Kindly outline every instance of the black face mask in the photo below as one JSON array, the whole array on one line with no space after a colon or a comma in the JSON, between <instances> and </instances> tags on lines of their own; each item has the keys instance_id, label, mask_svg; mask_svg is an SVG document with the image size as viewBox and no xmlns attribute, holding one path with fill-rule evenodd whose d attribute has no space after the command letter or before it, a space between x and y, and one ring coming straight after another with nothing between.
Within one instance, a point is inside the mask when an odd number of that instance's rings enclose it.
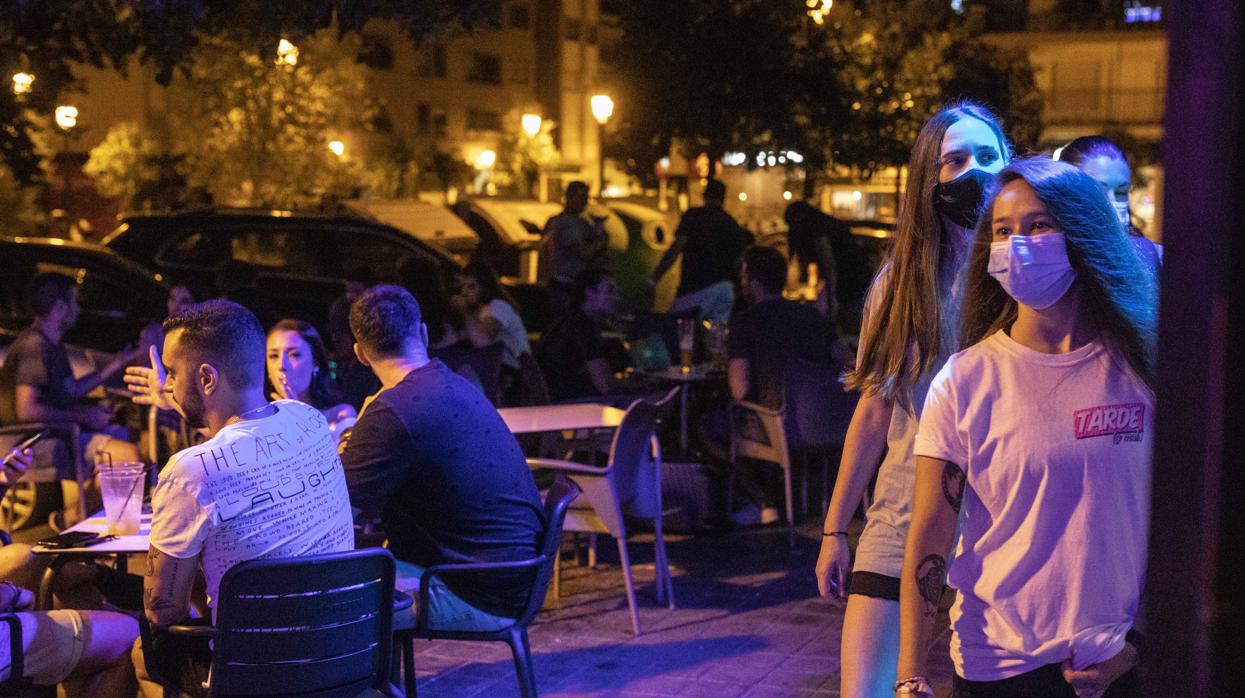
<instances>
[{"instance_id":1,"label":"black face mask","mask_svg":"<svg viewBox=\"0 0 1245 698\"><path fill-rule=\"evenodd\" d=\"M967 229L972 229L976 227L979 211L983 202L985 188L995 176L980 169L970 169L952 181L945 183L939 183L935 186L933 196L933 206L935 210L957 225Z\"/></svg>"}]
</instances>

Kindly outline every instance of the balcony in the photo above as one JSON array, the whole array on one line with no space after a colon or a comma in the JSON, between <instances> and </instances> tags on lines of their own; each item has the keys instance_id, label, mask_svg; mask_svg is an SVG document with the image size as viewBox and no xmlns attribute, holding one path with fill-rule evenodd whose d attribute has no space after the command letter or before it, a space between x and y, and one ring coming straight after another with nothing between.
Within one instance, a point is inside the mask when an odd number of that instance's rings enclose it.
<instances>
[{"instance_id":1,"label":"balcony","mask_svg":"<svg viewBox=\"0 0 1245 698\"><path fill-rule=\"evenodd\" d=\"M1093 88L1058 88L1047 92L1043 121L1048 125L1113 124L1126 126L1161 125L1163 118L1164 88L1109 89Z\"/></svg>"}]
</instances>

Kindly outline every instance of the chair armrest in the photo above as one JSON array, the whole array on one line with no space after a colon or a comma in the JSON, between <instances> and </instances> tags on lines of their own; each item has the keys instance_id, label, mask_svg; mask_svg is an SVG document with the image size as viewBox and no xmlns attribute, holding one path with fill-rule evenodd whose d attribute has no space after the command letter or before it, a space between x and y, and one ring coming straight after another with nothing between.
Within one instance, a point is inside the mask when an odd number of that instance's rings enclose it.
<instances>
[{"instance_id":1,"label":"chair armrest","mask_svg":"<svg viewBox=\"0 0 1245 698\"><path fill-rule=\"evenodd\" d=\"M506 570L519 570L527 568L538 568L548 559L544 554L524 560L481 563L466 563L438 565L427 568L421 573L416 618L416 629L426 629L430 599L430 588L433 578L445 572L458 573L467 573L478 572L482 573Z\"/></svg>"},{"instance_id":2,"label":"chair armrest","mask_svg":"<svg viewBox=\"0 0 1245 698\"><path fill-rule=\"evenodd\" d=\"M22 630L20 620L15 613L0 614L0 623L7 624L10 644L10 655L8 659L10 667L9 679L0 682L0 690L20 686L24 674Z\"/></svg>"},{"instance_id":3,"label":"chair armrest","mask_svg":"<svg viewBox=\"0 0 1245 698\"><path fill-rule=\"evenodd\" d=\"M775 409L764 406L754 402L742 400L733 401L732 406L738 408L757 413L764 416L781 417L785 411L781 409Z\"/></svg>"},{"instance_id":4,"label":"chair armrest","mask_svg":"<svg viewBox=\"0 0 1245 698\"><path fill-rule=\"evenodd\" d=\"M527 458L529 469L546 468L561 472L575 473L587 475L604 476L608 473L608 468L597 467L571 461L542 458Z\"/></svg>"},{"instance_id":5,"label":"chair armrest","mask_svg":"<svg viewBox=\"0 0 1245 698\"><path fill-rule=\"evenodd\" d=\"M190 637L201 637L214 638L216 634L216 628L212 626L172 625L157 630L157 632L163 632L173 636Z\"/></svg>"}]
</instances>

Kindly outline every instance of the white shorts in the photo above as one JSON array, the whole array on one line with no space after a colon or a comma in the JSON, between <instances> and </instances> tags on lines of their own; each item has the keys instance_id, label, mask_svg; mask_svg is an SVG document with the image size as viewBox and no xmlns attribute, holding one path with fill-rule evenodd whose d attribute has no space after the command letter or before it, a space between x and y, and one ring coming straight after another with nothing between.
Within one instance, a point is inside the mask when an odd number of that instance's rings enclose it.
<instances>
[{"instance_id":1,"label":"white shorts","mask_svg":"<svg viewBox=\"0 0 1245 698\"><path fill-rule=\"evenodd\" d=\"M89 642L89 626L85 624L80 613L74 610L63 609L43 612L18 612L22 627L24 675L38 685L54 685L65 681L77 666ZM7 674L8 666L0 674Z\"/></svg>"}]
</instances>

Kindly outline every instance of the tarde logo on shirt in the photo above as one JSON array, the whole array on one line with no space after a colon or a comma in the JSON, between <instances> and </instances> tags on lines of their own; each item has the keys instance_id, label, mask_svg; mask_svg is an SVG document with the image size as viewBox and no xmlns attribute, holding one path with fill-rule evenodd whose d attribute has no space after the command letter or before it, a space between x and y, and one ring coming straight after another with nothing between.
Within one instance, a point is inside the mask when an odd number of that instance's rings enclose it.
<instances>
[{"instance_id":1,"label":"tarde logo on shirt","mask_svg":"<svg viewBox=\"0 0 1245 698\"><path fill-rule=\"evenodd\" d=\"M1141 436L1144 431L1145 403L1123 403L1093 407L1074 411L1075 438L1079 440L1105 436L1114 436L1113 442L1118 444L1122 441L1141 441Z\"/></svg>"}]
</instances>

